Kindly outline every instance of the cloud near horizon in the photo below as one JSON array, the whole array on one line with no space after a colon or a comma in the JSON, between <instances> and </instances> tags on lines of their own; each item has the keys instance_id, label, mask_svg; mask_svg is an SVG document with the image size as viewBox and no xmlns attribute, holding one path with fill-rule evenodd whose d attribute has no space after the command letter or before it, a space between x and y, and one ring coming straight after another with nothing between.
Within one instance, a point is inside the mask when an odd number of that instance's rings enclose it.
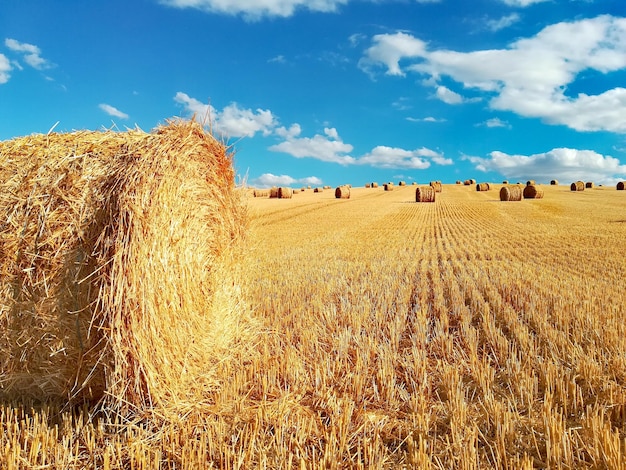
<instances>
[{"instance_id":1,"label":"cloud near horizon","mask_svg":"<svg viewBox=\"0 0 626 470\"><path fill-rule=\"evenodd\" d=\"M458 104L462 98L456 91L438 84L442 76L449 77L466 89L470 89L487 96L490 109L510 111L522 116L540 119L549 124L564 125L579 131L605 131L626 134L626 88L616 87L594 95L580 93L574 96L566 95L567 89L582 71L594 70L604 74L626 70L626 19L605 15L594 18L554 24L546 27L533 37L518 39L504 49L497 49L460 52L449 50L429 50L425 41L403 32L375 35L372 39L372 46L366 49L358 67L371 76L382 67L387 75L404 76L408 71L428 77L422 84L435 86L439 98L451 104ZM531 2L521 2L524 7Z\"/></svg>"},{"instance_id":2,"label":"cloud near horizon","mask_svg":"<svg viewBox=\"0 0 626 470\"><path fill-rule=\"evenodd\" d=\"M103 103L98 105L101 110L102 110L109 115L115 117L122 119L128 119L129 115L108 104Z\"/></svg>"},{"instance_id":3,"label":"cloud near horizon","mask_svg":"<svg viewBox=\"0 0 626 470\"><path fill-rule=\"evenodd\" d=\"M287 175L275 175L271 173L266 173L250 181L252 186L262 188L267 188L275 186L282 186L305 185L318 186L322 185L322 181L319 177L311 176L297 179Z\"/></svg>"},{"instance_id":4,"label":"cloud near horizon","mask_svg":"<svg viewBox=\"0 0 626 470\"><path fill-rule=\"evenodd\" d=\"M313 12L329 13L338 11L339 7L347 4L350 0L257 0L253 1L247 0L159 0L161 4L171 7L180 8L191 8L203 11L209 13L216 13L236 16L241 15L247 20L254 21L259 20L264 17L287 17L292 16L298 9L306 9Z\"/></svg>"},{"instance_id":5,"label":"cloud near horizon","mask_svg":"<svg viewBox=\"0 0 626 470\"><path fill-rule=\"evenodd\" d=\"M496 172L509 179L532 179L545 182L554 179L569 182L580 180L587 181L592 181L603 184L609 184L626 179L626 165L622 165L618 159L611 156L605 156L591 150L582 150L567 148L556 148L547 152L530 155L512 155L499 151L494 151L489 154L489 158L470 156L463 157L472 163L477 170L485 172Z\"/></svg>"}]
</instances>

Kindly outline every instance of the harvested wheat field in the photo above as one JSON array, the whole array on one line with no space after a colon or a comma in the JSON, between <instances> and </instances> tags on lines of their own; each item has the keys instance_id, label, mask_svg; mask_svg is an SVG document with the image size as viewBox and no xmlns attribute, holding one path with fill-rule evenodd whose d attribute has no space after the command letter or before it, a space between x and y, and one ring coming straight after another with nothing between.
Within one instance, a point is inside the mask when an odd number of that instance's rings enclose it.
<instances>
[{"instance_id":1,"label":"harvested wheat field","mask_svg":"<svg viewBox=\"0 0 626 470\"><path fill-rule=\"evenodd\" d=\"M588 191L573 196L568 187L546 186L544 199L516 204L500 204L498 191L478 192L459 185L447 185L432 204L415 203L415 188L397 187L392 193L353 187L350 200L336 200L334 194L306 192L278 204L268 198L248 198L247 254L239 261L245 275L239 286L243 300L256 319L255 337L236 347L218 370L219 387L207 389L204 399L178 419L157 420L82 409L62 410L55 404L34 411L23 405L4 404L1 412L0 456L9 468L303 468L397 468L618 469L626 467L626 292L622 286L626 263L626 204L619 191Z\"/></svg>"}]
</instances>

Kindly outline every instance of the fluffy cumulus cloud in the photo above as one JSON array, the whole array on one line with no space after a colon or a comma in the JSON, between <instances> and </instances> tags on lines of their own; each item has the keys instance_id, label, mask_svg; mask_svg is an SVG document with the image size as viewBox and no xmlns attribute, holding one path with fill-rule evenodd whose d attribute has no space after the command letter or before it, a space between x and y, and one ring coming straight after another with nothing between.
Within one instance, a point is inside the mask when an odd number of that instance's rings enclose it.
<instances>
[{"instance_id":1,"label":"fluffy cumulus cloud","mask_svg":"<svg viewBox=\"0 0 626 470\"><path fill-rule=\"evenodd\" d=\"M440 165L449 165L453 163L452 160L444 158L443 155L429 149L425 148L410 150L385 146L377 146L372 151L358 159L356 163L362 165L368 165L379 168L394 169L415 169L419 170L431 167L431 161Z\"/></svg>"},{"instance_id":2,"label":"fluffy cumulus cloud","mask_svg":"<svg viewBox=\"0 0 626 470\"><path fill-rule=\"evenodd\" d=\"M127 114L108 104L99 104L99 108L110 116L115 117L122 119L127 119L129 118L128 114Z\"/></svg>"},{"instance_id":3,"label":"fluffy cumulus cloud","mask_svg":"<svg viewBox=\"0 0 626 470\"><path fill-rule=\"evenodd\" d=\"M539 118L550 124L564 125L579 131L604 131L626 133L626 88L616 87L595 95L581 93L571 96L567 94L568 85L573 84L580 73L587 70L594 70L603 74L626 70L626 19L605 15L594 18L554 24L546 27L535 36L517 40L504 49L498 49L463 52L448 50L430 50L423 41L403 32L374 36L370 47L360 62L361 68L370 73L381 67L390 75L402 75L409 71L428 77L423 83L434 84L441 98L455 100L437 84L443 75L463 85L464 89L472 89L490 98L489 104L492 109L512 111L526 117Z\"/></svg>"},{"instance_id":4,"label":"fluffy cumulus cloud","mask_svg":"<svg viewBox=\"0 0 626 470\"><path fill-rule=\"evenodd\" d=\"M0 84L7 83L10 78L10 73L12 69L9 59L4 55L0 53Z\"/></svg>"},{"instance_id":5,"label":"fluffy cumulus cloud","mask_svg":"<svg viewBox=\"0 0 626 470\"><path fill-rule=\"evenodd\" d=\"M548 181L552 179L557 179L568 182L579 180L590 181L601 183L612 183L626 178L626 165L622 165L617 158L603 155L591 150L580 150L568 148L557 148L544 153L529 155L512 155L499 151L490 152L489 158L475 157L467 157L477 170L487 172L496 172L510 179L534 179L538 181Z\"/></svg>"},{"instance_id":6,"label":"fluffy cumulus cloud","mask_svg":"<svg viewBox=\"0 0 626 470\"><path fill-rule=\"evenodd\" d=\"M167 6L179 8L192 8L212 13L226 14L231 15L241 15L245 18L251 20L256 20L265 17L288 17L293 15L297 9L306 9L316 12L336 12L340 6L347 4L349 0L161 0L161 3Z\"/></svg>"},{"instance_id":7,"label":"fluffy cumulus cloud","mask_svg":"<svg viewBox=\"0 0 626 470\"><path fill-rule=\"evenodd\" d=\"M5 46L14 52L22 54L24 62L30 66L38 70L43 70L50 67L49 62L41 56L41 49L35 45L20 42L14 39L8 38L5 41Z\"/></svg>"},{"instance_id":8,"label":"fluffy cumulus cloud","mask_svg":"<svg viewBox=\"0 0 626 470\"><path fill-rule=\"evenodd\" d=\"M322 180L318 177L312 176L296 179L288 175L275 175L271 173L265 173L250 182L252 186L262 188L267 188L275 186L283 186L304 185L319 186L322 184Z\"/></svg>"},{"instance_id":9,"label":"fluffy cumulus cloud","mask_svg":"<svg viewBox=\"0 0 626 470\"><path fill-rule=\"evenodd\" d=\"M258 109L254 111L250 109L242 109L236 103L232 103L219 111L209 104L205 104L183 92L178 92L173 99L178 103L181 104L189 114L195 114L197 120L212 126L213 131L226 137L253 137L256 133L261 133L267 137L278 123L271 111L267 110Z\"/></svg>"},{"instance_id":10,"label":"fluffy cumulus cloud","mask_svg":"<svg viewBox=\"0 0 626 470\"><path fill-rule=\"evenodd\" d=\"M353 146L342 141L335 128L324 128L324 135L317 134L312 137L300 137L301 129L298 124L294 124L288 129L284 128L279 128L275 133L284 138L283 142L269 147L271 151L287 153L297 158L304 158L308 157L317 159L322 161L338 163L342 165L348 165L353 164L356 160L348 154L353 151Z\"/></svg>"}]
</instances>

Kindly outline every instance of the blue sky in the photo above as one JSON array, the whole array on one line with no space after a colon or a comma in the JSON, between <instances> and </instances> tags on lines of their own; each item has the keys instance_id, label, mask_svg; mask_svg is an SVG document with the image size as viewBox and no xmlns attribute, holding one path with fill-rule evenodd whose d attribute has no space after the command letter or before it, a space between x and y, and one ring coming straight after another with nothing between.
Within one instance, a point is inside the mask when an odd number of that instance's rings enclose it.
<instances>
[{"instance_id":1,"label":"blue sky","mask_svg":"<svg viewBox=\"0 0 626 470\"><path fill-rule=\"evenodd\" d=\"M543 183L555 178L566 184L578 179L609 185L626 178L626 3L622 0L66 0L60 2L25 0L0 1L0 141L27 134L91 129L139 127L148 131L172 117L195 115L235 148L236 171L250 186L363 184L367 182L441 180L445 183L472 178L482 181L535 179Z\"/></svg>"}]
</instances>

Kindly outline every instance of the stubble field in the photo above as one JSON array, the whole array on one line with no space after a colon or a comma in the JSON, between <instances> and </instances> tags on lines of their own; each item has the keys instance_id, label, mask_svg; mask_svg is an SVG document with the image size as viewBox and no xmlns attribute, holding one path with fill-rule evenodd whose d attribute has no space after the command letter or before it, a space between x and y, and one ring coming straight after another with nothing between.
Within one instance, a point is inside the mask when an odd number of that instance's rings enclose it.
<instances>
[{"instance_id":1,"label":"stubble field","mask_svg":"<svg viewBox=\"0 0 626 470\"><path fill-rule=\"evenodd\" d=\"M544 186L544 199L500 203L497 184L491 191L477 192L473 186L444 185L435 203L415 203L415 186L401 186L393 190L352 188L350 200L334 199L334 192L297 192L292 199L248 198L250 222L241 291L254 319L255 341L235 349L220 369L220 387L194 412L158 426L139 421L129 423L111 416L64 412L54 409L32 412L18 406L3 406L0 452L5 468L54 468L50 461L72 469L84 466L114 468L626 468L626 194L608 186L572 193L567 186Z\"/></svg>"}]
</instances>

